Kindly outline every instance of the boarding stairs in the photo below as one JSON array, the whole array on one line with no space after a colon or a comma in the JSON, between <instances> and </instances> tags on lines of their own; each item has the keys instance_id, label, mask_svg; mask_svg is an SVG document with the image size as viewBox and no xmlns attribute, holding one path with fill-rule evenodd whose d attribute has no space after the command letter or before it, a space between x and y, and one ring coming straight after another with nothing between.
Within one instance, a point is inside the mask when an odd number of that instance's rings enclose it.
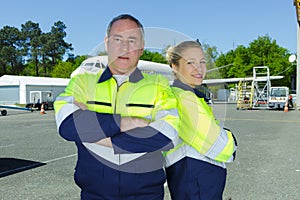
<instances>
[{"instance_id":1,"label":"boarding stairs","mask_svg":"<svg viewBox=\"0 0 300 200\"><path fill-rule=\"evenodd\" d=\"M256 107L268 107L269 97L269 93L271 85L269 69L267 66L261 66L257 67L254 67L253 70L253 80L252 84L253 90L253 108Z\"/></svg>"},{"instance_id":2,"label":"boarding stairs","mask_svg":"<svg viewBox=\"0 0 300 200\"><path fill-rule=\"evenodd\" d=\"M253 92L253 88L251 84L249 84L249 82L241 80L238 85L237 88L237 109L250 109L252 108Z\"/></svg>"},{"instance_id":3,"label":"boarding stairs","mask_svg":"<svg viewBox=\"0 0 300 200\"><path fill-rule=\"evenodd\" d=\"M238 93L237 98L237 109L250 109L260 107L268 107L269 99L269 93L271 85L270 78L269 68L266 66L261 66L257 67L253 67L253 79L251 84L249 81L245 81L241 80L238 85L237 88Z\"/></svg>"}]
</instances>

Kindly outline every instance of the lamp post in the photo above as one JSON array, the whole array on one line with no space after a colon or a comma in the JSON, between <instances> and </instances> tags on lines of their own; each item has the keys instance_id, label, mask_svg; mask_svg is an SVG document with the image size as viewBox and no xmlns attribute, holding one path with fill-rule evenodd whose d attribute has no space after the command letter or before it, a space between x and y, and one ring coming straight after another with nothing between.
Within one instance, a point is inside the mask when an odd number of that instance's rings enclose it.
<instances>
[{"instance_id":1,"label":"lamp post","mask_svg":"<svg viewBox=\"0 0 300 200\"><path fill-rule=\"evenodd\" d=\"M300 82L299 79L299 71L297 71L299 69L298 64L300 61L298 61L299 55L295 56L297 55L294 54L290 55L289 60L290 64L291 62L294 67L296 65L296 102L297 108L295 109L299 109L300 103L300 99L299 99L300 97L297 95L300 95L299 88L300 88L299 83ZM300 52L299 49L298 52Z\"/></svg>"},{"instance_id":2,"label":"lamp post","mask_svg":"<svg viewBox=\"0 0 300 200\"><path fill-rule=\"evenodd\" d=\"M300 22L300 0L294 0L294 5L296 8L296 12L297 22L297 59L296 57L297 62L296 79L296 101L298 111L300 108L300 32L299 28Z\"/></svg>"}]
</instances>

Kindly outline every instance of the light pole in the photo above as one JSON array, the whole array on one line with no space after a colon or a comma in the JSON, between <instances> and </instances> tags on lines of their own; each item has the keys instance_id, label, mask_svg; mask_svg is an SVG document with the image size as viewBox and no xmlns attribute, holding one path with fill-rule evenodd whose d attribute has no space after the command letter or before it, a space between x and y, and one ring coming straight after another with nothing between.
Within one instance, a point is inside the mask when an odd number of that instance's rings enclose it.
<instances>
[{"instance_id":1,"label":"light pole","mask_svg":"<svg viewBox=\"0 0 300 200\"><path fill-rule=\"evenodd\" d=\"M299 110L300 108L300 32L299 28L300 22L300 0L294 0L294 5L296 8L296 12L297 22L297 62L296 79L296 100L297 110Z\"/></svg>"},{"instance_id":2,"label":"light pole","mask_svg":"<svg viewBox=\"0 0 300 200\"><path fill-rule=\"evenodd\" d=\"M298 63L297 57L300 57L295 55L295 54L293 54L289 56L289 62L293 65L291 66L296 66L296 71L295 69L296 75L295 73L296 80L295 78L296 82L296 85L295 83L293 80L292 83L292 89L294 88L293 85L295 84L296 88L295 87L296 95L296 105L297 105L296 109L300 108L299 107L298 104L299 106L299 93L297 89L298 87L299 89L298 83L299 85L299 80L298 82L299 78L298 79L297 74L299 74L299 72L297 72L297 69L299 69L299 67L297 67Z\"/></svg>"}]
</instances>

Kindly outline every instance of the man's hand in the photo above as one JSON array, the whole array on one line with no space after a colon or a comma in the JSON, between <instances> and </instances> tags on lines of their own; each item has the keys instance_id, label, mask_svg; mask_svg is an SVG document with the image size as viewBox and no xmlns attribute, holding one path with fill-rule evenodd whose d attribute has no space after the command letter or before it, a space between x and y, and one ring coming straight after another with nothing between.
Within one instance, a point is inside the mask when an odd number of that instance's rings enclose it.
<instances>
[{"instance_id":1,"label":"man's hand","mask_svg":"<svg viewBox=\"0 0 300 200\"><path fill-rule=\"evenodd\" d=\"M134 128L141 127L145 127L149 125L149 121L146 120L141 118L131 117L122 117L121 119L120 128L121 132L124 132Z\"/></svg>"}]
</instances>

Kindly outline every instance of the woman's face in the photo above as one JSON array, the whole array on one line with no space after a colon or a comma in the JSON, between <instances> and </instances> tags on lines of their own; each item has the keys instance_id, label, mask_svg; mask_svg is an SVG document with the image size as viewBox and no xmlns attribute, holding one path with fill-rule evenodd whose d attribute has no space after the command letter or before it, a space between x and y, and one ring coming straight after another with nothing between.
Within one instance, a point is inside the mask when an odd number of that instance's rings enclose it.
<instances>
[{"instance_id":1,"label":"woman's face","mask_svg":"<svg viewBox=\"0 0 300 200\"><path fill-rule=\"evenodd\" d=\"M182 52L181 58L179 61L179 65L177 66L172 66L174 71L176 74L178 79L182 82L194 88L198 85L201 85L205 76L206 72L206 62L204 57L204 53L201 48L191 47L193 48L188 48Z\"/></svg>"}]
</instances>

